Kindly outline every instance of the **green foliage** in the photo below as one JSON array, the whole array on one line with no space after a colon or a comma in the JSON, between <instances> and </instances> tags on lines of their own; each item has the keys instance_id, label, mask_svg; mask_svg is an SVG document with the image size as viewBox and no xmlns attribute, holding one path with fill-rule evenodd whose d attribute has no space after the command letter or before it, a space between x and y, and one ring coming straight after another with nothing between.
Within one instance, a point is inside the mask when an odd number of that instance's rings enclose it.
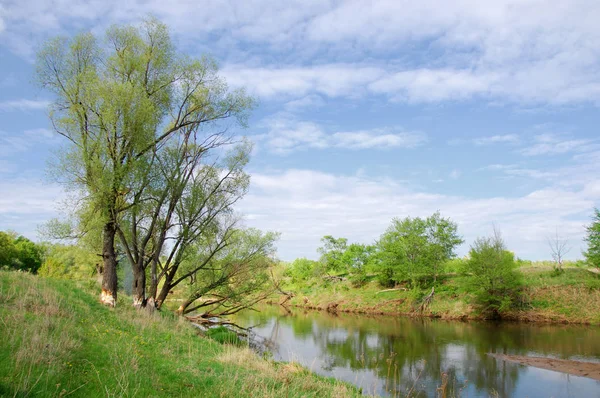
<instances>
[{"instance_id":1,"label":"green foliage","mask_svg":"<svg viewBox=\"0 0 600 398\"><path fill-rule=\"evenodd\" d=\"M334 238L333 236L327 235L321 239L323 246L316 250L321 254L321 261L325 268L325 272L337 272L344 271L348 268L344 261L344 255L348 247L346 238Z\"/></svg>"},{"instance_id":2,"label":"green foliage","mask_svg":"<svg viewBox=\"0 0 600 398\"><path fill-rule=\"evenodd\" d=\"M290 263L287 269L287 274L291 277L293 282L305 281L314 276L315 272L319 269L320 263L316 261L303 258L299 258Z\"/></svg>"},{"instance_id":3,"label":"green foliage","mask_svg":"<svg viewBox=\"0 0 600 398\"><path fill-rule=\"evenodd\" d=\"M42 276L59 278L64 279L69 279L82 280L87 279L94 275L96 271L96 266L101 260L96 254L78 245L57 245L48 246L46 258L38 272Z\"/></svg>"},{"instance_id":4,"label":"green foliage","mask_svg":"<svg viewBox=\"0 0 600 398\"><path fill-rule=\"evenodd\" d=\"M383 279L385 285L389 285L389 280L400 282L406 280L410 281L413 286L422 284L424 282L435 281L442 270L443 264L456 255L454 251L463 241L457 233L457 225L449 219L441 217L441 213L437 212L425 219L407 217L403 219L394 219L391 226L381 237L378 244L379 252L378 272L386 275Z\"/></svg>"},{"instance_id":5,"label":"green foliage","mask_svg":"<svg viewBox=\"0 0 600 398\"><path fill-rule=\"evenodd\" d=\"M480 238L475 241L470 250L470 258L467 264L467 271L471 274L467 279L467 289L474 295L474 303L479 306L482 313L487 316L494 318L499 317L506 311L518 305L522 286L522 276L517 269L518 265L512 252L506 250L505 244L497 231L493 237Z\"/></svg>"},{"instance_id":6,"label":"green foliage","mask_svg":"<svg viewBox=\"0 0 600 398\"><path fill-rule=\"evenodd\" d=\"M14 233L9 233L0 231L0 267L4 267L9 269L18 270L36 273L42 264L44 253L43 247L22 236L18 236Z\"/></svg>"},{"instance_id":7,"label":"green foliage","mask_svg":"<svg viewBox=\"0 0 600 398\"><path fill-rule=\"evenodd\" d=\"M585 258L589 266L600 267L600 210L595 207L592 223L586 227L587 235L585 241L587 242L588 246L587 250L584 253Z\"/></svg>"},{"instance_id":8,"label":"green foliage","mask_svg":"<svg viewBox=\"0 0 600 398\"><path fill-rule=\"evenodd\" d=\"M342 256L342 262L347 270L352 274L361 275L365 275L373 260L373 256L376 250L375 246L355 243L348 245Z\"/></svg>"},{"instance_id":9,"label":"green foliage","mask_svg":"<svg viewBox=\"0 0 600 398\"><path fill-rule=\"evenodd\" d=\"M443 270L445 273L449 273L464 274L467 269L468 258L454 258L449 260L444 263Z\"/></svg>"},{"instance_id":10,"label":"green foliage","mask_svg":"<svg viewBox=\"0 0 600 398\"><path fill-rule=\"evenodd\" d=\"M224 326L217 326L219 327L210 328L206 331L205 335L210 338L222 344L227 344L240 346L243 345L243 342L236 333Z\"/></svg>"}]
</instances>

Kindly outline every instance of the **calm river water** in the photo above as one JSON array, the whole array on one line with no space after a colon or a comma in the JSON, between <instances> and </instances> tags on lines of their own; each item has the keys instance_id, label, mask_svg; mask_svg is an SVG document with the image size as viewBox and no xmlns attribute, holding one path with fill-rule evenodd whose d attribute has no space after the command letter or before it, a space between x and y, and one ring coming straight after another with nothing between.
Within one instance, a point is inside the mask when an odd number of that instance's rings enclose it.
<instances>
[{"instance_id":1,"label":"calm river water","mask_svg":"<svg viewBox=\"0 0 600 398\"><path fill-rule=\"evenodd\" d=\"M492 358L486 353L499 353L540 356L595 361L600 361L600 328L584 326L540 325L505 323L466 322L343 314L337 316L325 313L292 309L291 315L278 306L261 308L260 312L251 311L238 314L235 321L242 326L252 326L258 338L265 341L275 360L298 362L317 373L349 382L363 389L363 393L390 396L434 397L446 378L448 396L477 397L600 397L600 383L594 380L506 362Z\"/></svg>"}]
</instances>

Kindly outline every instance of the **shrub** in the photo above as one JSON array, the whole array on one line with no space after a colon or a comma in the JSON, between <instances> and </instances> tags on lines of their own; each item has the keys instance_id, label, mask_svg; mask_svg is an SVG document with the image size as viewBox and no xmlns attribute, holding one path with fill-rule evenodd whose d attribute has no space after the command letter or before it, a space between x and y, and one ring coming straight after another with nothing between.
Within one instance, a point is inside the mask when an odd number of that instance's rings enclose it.
<instances>
[{"instance_id":1,"label":"shrub","mask_svg":"<svg viewBox=\"0 0 600 398\"><path fill-rule=\"evenodd\" d=\"M493 237L480 238L475 241L470 250L470 259L466 265L470 275L467 279L467 289L474 295L474 302L480 309L483 314L491 318L499 318L506 311L516 306L520 301L520 295L522 288L522 278L517 269L518 265L512 252L508 251L499 233L496 230Z\"/></svg>"},{"instance_id":2,"label":"shrub","mask_svg":"<svg viewBox=\"0 0 600 398\"><path fill-rule=\"evenodd\" d=\"M365 285L368 280L367 274L363 273L358 273L353 275L350 278L351 283L353 287L361 287Z\"/></svg>"},{"instance_id":3,"label":"shrub","mask_svg":"<svg viewBox=\"0 0 600 398\"><path fill-rule=\"evenodd\" d=\"M241 345L243 344L242 340L240 339L236 333L224 326L219 326L217 327L211 328L206 331L206 336L222 344Z\"/></svg>"},{"instance_id":4,"label":"shrub","mask_svg":"<svg viewBox=\"0 0 600 398\"><path fill-rule=\"evenodd\" d=\"M593 219L591 224L586 227L587 235L585 240L588 244L588 248L584 253L587 263L591 266L600 267L600 210L595 207Z\"/></svg>"}]
</instances>

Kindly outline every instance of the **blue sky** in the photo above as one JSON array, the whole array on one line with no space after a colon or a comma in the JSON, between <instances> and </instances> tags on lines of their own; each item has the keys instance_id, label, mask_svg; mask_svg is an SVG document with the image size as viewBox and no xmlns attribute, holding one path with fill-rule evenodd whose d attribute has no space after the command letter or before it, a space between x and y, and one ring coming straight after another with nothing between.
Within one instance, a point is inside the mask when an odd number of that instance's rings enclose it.
<instances>
[{"instance_id":1,"label":"blue sky","mask_svg":"<svg viewBox=\"0 0 600 398\"><path fill-rule=\"evenodd\" d=\"M232 87L246 87L261 102L244 133L256 144L249 170L253 187L237 209L245 215L247 225L281 232L278 255L287 260L300 256L315 257L320 237L329 234L367 243L376 240L394 217L426 216L437 210L456 221L467 243L459 251L464 254L475 237L489 234L494 224L501 229L509 247L521 258L538 259L551 258L546 239L557 230L571 245L570 258L580 257L585 229L594 206L600 206L600 143L598 139L600 84L600 5L599 1L533 0L484 2L473 0L445 1L277 1L253 0L164 2L159 0L87 1L4 0L0 5L0 229L13 229L35 239L37 226L52 217L68 214L63 187L49 178L45 166L64 142L52 132L46 113L50 96L35 85L33 61L37 46L50 37L88 31L100 34L112 23L136 23L150 13L169 25L179 50L195 57L208 52L218 60L223 75Z\"/></svg>"}]
</instances>

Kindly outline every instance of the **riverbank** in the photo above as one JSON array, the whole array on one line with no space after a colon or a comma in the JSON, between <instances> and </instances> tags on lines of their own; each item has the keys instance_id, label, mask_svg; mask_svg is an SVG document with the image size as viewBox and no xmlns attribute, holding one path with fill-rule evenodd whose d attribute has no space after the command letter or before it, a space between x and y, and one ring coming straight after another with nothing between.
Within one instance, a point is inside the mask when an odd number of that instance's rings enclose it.
<instances>
[{"instance_id":1,"label":"riverbank","mask_svg":"<svg viewBox=\"0 0 600 398\"><path fill-rule=\"evenodd\" d=\"M99 304L95 284L43 278L24 273L0 271L0 396L25 396L32 395L55 396L129 396L152 397L192 396L212 397L235 396L280 397L337 397L360 396L358 389L332 379L318 376L295 363L280 363L260 358L248 349L224 345L203 337L186 321L167 313L150 314L133 309L125 296L121 299L117 308L110 309Z\"/></svg>"},{"instance_id":2,"label":"riverbank","mask_svg":"<svg viewBox=\"0 0 600 398\"><path fill-rule=\"evenodd\" d=\"M401 287L394 289L384 289L375 281L370 281L361 287L356 287L348 280L332 280L314 279L300 285L288 284L285 288L295 295L288 303L296 307L323 311L391 315L420 316L446 319L473 320L484 319L470 303L470 295L462 289L464 277L457 275L448 275L441 278L430 305L420 311L415 305L419 298L414 292ZM533 322L587 324L600 324L600 275L585 268L566 268L562 274L555 274L551 267L533 267L521 268L524 282L523 304L520 309L507 312L503 318L507 320Z\"/></svg>"}]
</instances>

